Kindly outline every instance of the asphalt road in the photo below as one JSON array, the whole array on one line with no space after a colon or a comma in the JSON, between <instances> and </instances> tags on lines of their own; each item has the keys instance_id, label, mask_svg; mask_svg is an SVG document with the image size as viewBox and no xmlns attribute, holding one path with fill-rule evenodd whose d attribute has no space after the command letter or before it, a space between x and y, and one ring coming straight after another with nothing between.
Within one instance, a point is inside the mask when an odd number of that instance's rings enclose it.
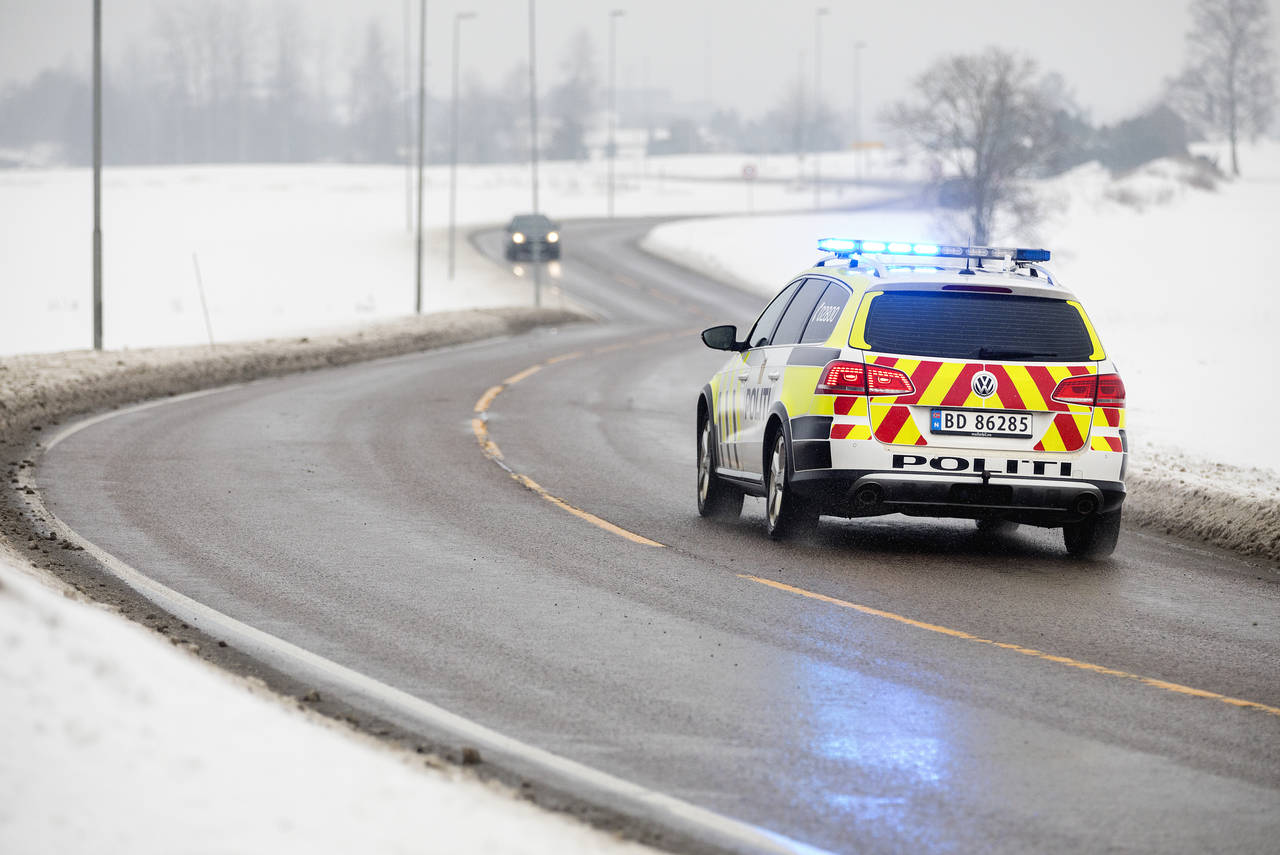
<instances>
[{"instance_id":1,"label":"asphalt road","mask_svg":"<svg viewBox=\"0 0 1280 855\"><path fill-rule=\"evenodd\" d=\"M751 498L738 524L705 523L696 514L693 411L697 391L721 361L692 331L718 322L748 323L764 302L646 256L632 245L644 223L600 223L566 226L562 286L610 320L494 342L272 380L107 419L70 437L50 452L37 473L49 507L86 538L165 584L254 626L536 746L812 845L845 852L1277 851L1280 825L1280 593L1275 572L1156 534L1126 530L1113 561L1083 565L1065 557L1058 532L1026 529L992 540L959 521L827 520L809 542L776 544L765 537L761 502ZM534 365L543 365L489 398L485 427L507 465L592 520L525 488L482 452L471 421L485 392ZM646 546L599 525L596 519L664 545ZM498 237L487 233L478 242L496 254Z\"/></svg>"}]
</instances>

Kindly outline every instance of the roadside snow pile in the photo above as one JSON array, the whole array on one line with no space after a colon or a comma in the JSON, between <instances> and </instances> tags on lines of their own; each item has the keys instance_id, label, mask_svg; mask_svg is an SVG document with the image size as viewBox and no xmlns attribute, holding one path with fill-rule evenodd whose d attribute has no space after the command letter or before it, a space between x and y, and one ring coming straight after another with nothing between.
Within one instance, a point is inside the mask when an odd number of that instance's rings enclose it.
<instances>
[{"instance_id":1,"label":"roadside snow pile","mask_svg":"<svg viewBox=\"0 0 1280 855\"><path fill-rule=\"evenodd\" d=\"M296 709L250 681L231 676L159 640L159 636L103 610L50 590L23 573L0 551L0 710L0 851L12 853L169 852L481 852L492 853L649 852L529 804L505 788L481 782L465 772L392 749L319 716Z\"/></svg>"},{"instance_id":2,"label":"roadside snow pile","mask_svg":"<svg viewBox=\"0 0 1280 855\"><path fill-rule=\"evenodd\" d=\"M1261 264L1280 224L1280 143L1261 143L1241 151L1246 177L1215 184L1202 164L1160 160L1115 180L1097 164L1086 165L1041 186L1050 214L1036 243L1053 250L1052 270L1083 299L1126 383L1131 446L1130 519L1280 562L1280 448L1270 427L1280 420L1280 294ZM891 239L938 237L936 211L889 211L704 219L659 225L641 243L645 249L769 297L816 256L815 240L823 235ZM1033 243L1004 234L996 242ZM724 318L725 322L749 324L752 318Z\"/></svg>"},{"instance_id":3,"label":"roadside snow pile","mask_svg":"<svg viewBox=\"0 0 1280 855\"><path fill-rule=\"evenodd\" d=\"M522 332L538 326L589 321L589 317L567 309L496 308L411 317L392 322L315 336L204 347L191 347L114 351L75 351L63 353L0 357L0 443L22 444L30 438L26 432L65 418L159 396L176 394L264 377L408 353Z\"/></svg>"},{"instance_id":4,"label":"roadside snow pile","mask_svg":"<svg viewBox=\"0 0 1280 855\"><path fill-rule=\"evenodd\" d=\"M1244 554L1280 563L1280 480L1274 471L1243 468L1191 459L1180 453L1147 448L1132 466L1128 484L1130 495L1125 507L1126 518L1129 522L1157 529L1184 538L1193 537Z\"/></svg>"}]
</instances>

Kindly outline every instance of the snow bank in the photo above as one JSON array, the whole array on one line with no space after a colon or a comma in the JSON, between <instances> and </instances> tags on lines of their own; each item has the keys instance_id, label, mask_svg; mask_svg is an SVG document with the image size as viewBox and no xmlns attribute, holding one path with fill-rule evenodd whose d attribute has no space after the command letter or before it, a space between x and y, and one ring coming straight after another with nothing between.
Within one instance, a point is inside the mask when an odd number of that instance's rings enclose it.
<instances>
[{"instance_id":1,"label":"snow bank","mask_svg":"<svg viewBox=\"0 0 1280 855\"><path fill-rule=\"evenodd\" d=\"M133 623L39 584L0 551L0 710L0 851L15 853L168 852L485 852L490 853L649 852L523 801L506 788L482 782L460 769L388 747L318 715L290 706L252 681L228 675Z\"/></svg>"},{"instance_id":2,"label":"snow bank","mask_svg":"<svg viewBox=\"0 0 1280 855\"><path fill-rule=\"evenodd\" d=\"M1158 161L1117 179L1093 163L1040 186L1050 212L1037 237L1054 252L1053 269L1084 301L1126 383L1129 403L1127 421L1132 448L1128 517L1136 522L1191 536L1280 563L1280 448L1272 428L1280 418L1280 291L1263 272L1258 259L1274 241L1280 217L1280 143L1260 143L1241 152L1247 175L1236 181L1206 182L1204 170L1180 161ZM826 235L877 238L939 237L937 212L867 212L703 219L659 225L641 243L645 249L768 297L816 255L815 239ZM725 318L726 322L749 323L750 318Z\"/></svg>"},{"instance_id":3,"label":"snow bank","mask_svg":"<svg viewBox=\"0 0 1280 855\"><path fill-rule=\"evenodd\" d=\"M68 417L137 401L270 376L407 353L526 331L534 326L585 321L588 317L569 309L494 308L425 315L323 335L214 346L111 351L76 351L0 358L0 443L22 443L31 438L29 431Z\"/></svg>"}]
</instances>

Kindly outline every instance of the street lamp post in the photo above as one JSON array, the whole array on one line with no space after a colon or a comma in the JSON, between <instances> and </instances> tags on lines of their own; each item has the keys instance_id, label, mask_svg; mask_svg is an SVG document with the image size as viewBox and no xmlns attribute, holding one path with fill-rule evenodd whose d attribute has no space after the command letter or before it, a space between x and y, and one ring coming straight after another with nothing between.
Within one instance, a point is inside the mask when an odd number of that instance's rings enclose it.
<instances>
[{"instance_id":1,"label":"street lamp post","mask_svg":"<svg viewBox=\"0 0 1280 855\"><path fill-rule=\"evenodd\" d=\"M457 159L459 138L458 115L460 47L460 30L462 21L476 17L474 12L457 12L454 17L453 36L451 117L451 149L448 254L448 277L451 282L454 278L455 268L456 205L457 187Z\"/></svg>"},{"instance_id":2,"label":"street lamp post","mask_svg":"<svg viewBox=\"0 0 1280 855\"><path fill-rule=\"evenodd\" d=\"M96 352L103 349L102 247L101 210L102 132L101 59L101 0L93 0L93 47L92 56L93 89L92 93L93 197L92 267L93 285L93 347Z\"/></svg>"},{"instance_id":3,"label":"street lamp post","mask_svg":"<svg viewBox=\"0 0 1280 855\"><path fill-rule=\"evenodd\" d=\"M854 74L853 86L854 92L854 134L856 143L858 147L855 156L855 176L859 181L863 176L864 141L862 137L861 110L861 86L860 57L861 51L867 46L865 41L856 41L853 46Z\"/></svg>"},{"instance_id":4,"label":"street lamp post","mask_svg":"<svg viewBox=\"0 0 1280 855\"><path fill-rule=\"evenodd\" d=\"M615 9L609 12L609 88L607 160L608 177L607 182L607 211L609 219L614 216L614 165L616 150L616 25L617 19L625 15L625 10Z\"/></svg>"},{"instance_id":5,"label":"street lamp post","mask_svg":"<svg viewBox=\"0 0 1280 855\"><path fill-rule=\"evenodd\" d=\"M814 204L815 210L820 208L820 191L821 187L820 164L820 118L822 114L821 93L821 18L829 14L829 9L825 7L820 7L815 10L814 47L814 125Z\"/></svg>"},{"instance_id":6,"label":"street lamp post","mask_svg":"<svg viewBox=\"0 0 1280 855\"><path fill-rule=\"evenodd\" d=\"M423 306L423 208L425 123L426 15L427 5L426 0L420 0L419 17L419 53L417 138L416 165L417 176L416 213L415 280L415 314L421 314Z\"/></svg>"}]
</instances>

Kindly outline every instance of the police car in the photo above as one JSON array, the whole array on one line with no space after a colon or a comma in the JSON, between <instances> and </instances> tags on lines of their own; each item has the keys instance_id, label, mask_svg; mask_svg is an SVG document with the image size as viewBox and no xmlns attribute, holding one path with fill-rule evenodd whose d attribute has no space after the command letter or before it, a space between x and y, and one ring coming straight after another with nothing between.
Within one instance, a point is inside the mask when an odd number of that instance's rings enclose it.
<instances>
[{"instance_id":1,"label":"police car","mask_svg":"<svg viewBox=\"0 0 1280 855\"><path fill-rule=\"evenodd\" d=\"M737 518L746 494L765 498L767 533L779 539L814 528L821 514L854 517L893 514L974 519L983 531L1025 524L1061 528L1070 555L1097 559L1112 554L1119 534L1127 459L1124 385L1080 302L1047 271L1048 250L826 238L818 242L824 257L781 290L741 340L735 326L716 326L701 333L705 345L732 354L701 392L697 404L697 503L703 517Z\"/></svg>"}]
</instances>

